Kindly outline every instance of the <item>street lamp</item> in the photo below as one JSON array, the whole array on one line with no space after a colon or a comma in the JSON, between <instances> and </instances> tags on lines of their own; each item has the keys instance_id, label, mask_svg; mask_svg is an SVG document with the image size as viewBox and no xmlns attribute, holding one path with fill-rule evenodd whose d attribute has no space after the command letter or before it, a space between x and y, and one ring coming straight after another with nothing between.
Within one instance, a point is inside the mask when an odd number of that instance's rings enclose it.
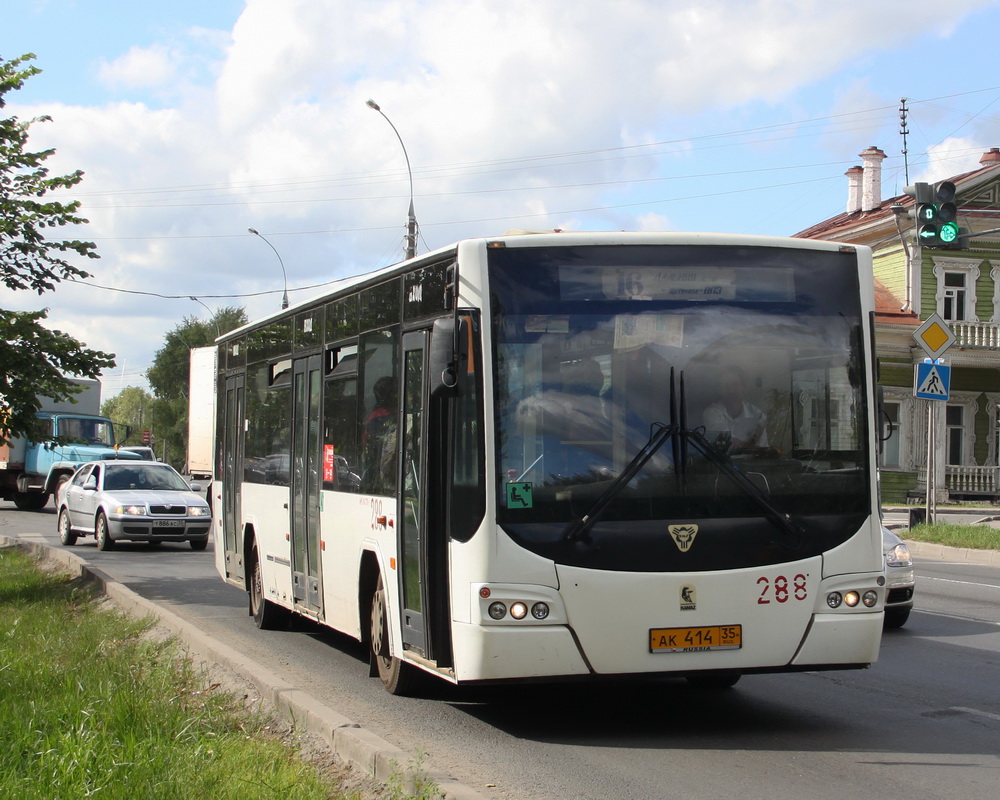
<instances>
[{"instance_id":1,"label":"street lamp","mask_svg":"<svg viewBox=\"0 0 1000 800\"><path fill-rule=\"evenodd\" d=\"M284 265L280 255L272 243L255 229L250 226L248 232L261 238L275 253L278 258L283 274L284 290L282 300L281 308L286 309L289 305L287 286L287 277Z\"/></svg>"},{"instance_id":2,"label":"street lamp","mask_svg":"<svg viewBox=\"0 0 1000 800\"><path fill-rule=\"evenodd\" d=\"M413 178L409 160L405 145L398 131L391 121L374 100L368 99L366 105L375 110L385 118L396 135L403 150L408 172L409 182L409 206L406 233L404 238L405 248L405 256L407 260L413 258L416 254L417 226L414 210L413 199Z\"/></svg>"},{"instance_id":3,"label":"street lamp","mask_svg":"<svg viewBox=\"0 0 1000 800\"><path fill-rule=\"evenodd\" d=\"M214 317L214 314L208 306L196 296L189 296L190 300L200 304L209 312L209 318L211 321ZM221 338L221 330L219 326L218 321L216 319L215 324L217 331L217 338Z\"/></svg>"}]
</instances>

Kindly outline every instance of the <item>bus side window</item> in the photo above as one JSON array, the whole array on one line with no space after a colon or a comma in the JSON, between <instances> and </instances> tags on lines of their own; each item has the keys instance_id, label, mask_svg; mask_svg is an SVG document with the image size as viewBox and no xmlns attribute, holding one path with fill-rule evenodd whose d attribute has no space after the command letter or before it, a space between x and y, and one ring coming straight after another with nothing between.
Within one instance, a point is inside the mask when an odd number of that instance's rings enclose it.
<instances>
[{"instance_id":1,"label":"bus side window","mask_svg":"<svg viewBox=\"0 0 1000 800\"><path fill-rule=\"evenodd\" d=\"M323 489L358 493L361 489L361 462L358 444L358 430L357 425L358 413L357 376L347 378L331 380L326 383L324 409L324 476Z\"/></svg>"},{"instance_id":2,"label":"bus side window","mask_svg":"<svg viewBox=\"0 0 1000 800\"><path fill-rule=\"evenodd\" d=\"M361 491L370 494L395 495L397 479L399 403L398 380L398 333L394 330L381 330L362 336L361 348L362 378L364 390L361 406L363 421L361 429Z\"/></svg>"}]
</instances>

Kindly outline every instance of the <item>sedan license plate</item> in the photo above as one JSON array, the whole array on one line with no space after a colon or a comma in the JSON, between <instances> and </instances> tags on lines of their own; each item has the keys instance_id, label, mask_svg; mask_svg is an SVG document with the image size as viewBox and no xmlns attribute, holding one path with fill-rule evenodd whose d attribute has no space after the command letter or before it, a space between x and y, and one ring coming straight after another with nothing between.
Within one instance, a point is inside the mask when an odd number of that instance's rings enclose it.
<instances>
[{"instance_id":1,"label":"sedan license plate","mask_svg":"<svg viewBox=\"0 0 1000 800\"><path fill-rule=\"evenodd\" d=\"M651 653L674 653L740 649L742 645L742 625L708 626L649 629L649 649Z\"/></svg>"},{"instance_id":2,"label":"sedan license plate","mask_svg":"<svg viewBox=\"0 0 1000 800\"><path fill-rule=\"evenodd\" d=\"M183 527L185 521L181 520L153 520L153 526L155 527L176 528Z\"/></svg>"}]
</instances>

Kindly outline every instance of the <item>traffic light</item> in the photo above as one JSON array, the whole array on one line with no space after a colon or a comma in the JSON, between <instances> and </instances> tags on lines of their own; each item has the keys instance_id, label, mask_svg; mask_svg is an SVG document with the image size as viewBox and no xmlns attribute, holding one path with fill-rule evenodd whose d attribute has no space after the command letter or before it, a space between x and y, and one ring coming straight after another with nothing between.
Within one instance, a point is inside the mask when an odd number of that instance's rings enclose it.
<instances>
[{"instance_id":1,"label":"traffic light","mask_svg":"<svg viewBox=\"0 0 1000 800\"><path fill-rule=\"evenodd\" d=\"M945 249L955 249L962 246L961 231L957 222L957 207L954 201L956 188L952 181L942 181L935 184L917 183L905 188L904 192L915 199L914 207L908 215L915 220L917 241L922 247Z\"/></svg>"}]
</instances>

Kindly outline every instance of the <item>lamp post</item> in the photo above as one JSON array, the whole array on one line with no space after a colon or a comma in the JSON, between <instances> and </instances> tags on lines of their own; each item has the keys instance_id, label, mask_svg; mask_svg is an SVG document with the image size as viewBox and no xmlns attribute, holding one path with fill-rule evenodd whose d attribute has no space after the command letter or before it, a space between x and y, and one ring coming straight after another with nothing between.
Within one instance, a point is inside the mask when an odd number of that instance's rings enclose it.
<instances>
[{"instance_id":1,"label":"lamp post","mask_svg":"<svg viewBox=\"0 0 1000 800\"><path fill-rule=\"evenodd\" d=\"M409 160L405 145L398 131L391 121L374 100L368 99L366 105L375 110L385 118L396 135L402 148L408 172L409 182L409 204L406 233L404 238L405 248L405 256L407 260L413 258L416 254L417 226L414 210L413 199L413 178Z\"/></svg>"},{"instance_id":2,"label":"lamp post","mask_svg":"<svg viewBox=\"0 0 1000 800\"><path fill-rule=\"evenodd\" d=\"M286 309L289 304L287 285L287 277L284 265L279 252L276 249L271 242L255 229L250 226L248 232L261 238L275 253L278 258L281 268L283 276L284 290L282 300L281 308Z\"/></svg>"},{"instance_id":3,"label":"lamp post","mask_svg":"<svg viewBox=\"0 0 1000 800\"><path fill-rule=\"evenodd\" d=\"M200 304L209 312L209 319L212 320L214 316L210 308L202 301L198 297L194 296L189 296L190 300ZM215 324L217 332L217 338L221 338L221 330L219 326L217 321L215 321Z\"/></svg>"}]
</instances>

